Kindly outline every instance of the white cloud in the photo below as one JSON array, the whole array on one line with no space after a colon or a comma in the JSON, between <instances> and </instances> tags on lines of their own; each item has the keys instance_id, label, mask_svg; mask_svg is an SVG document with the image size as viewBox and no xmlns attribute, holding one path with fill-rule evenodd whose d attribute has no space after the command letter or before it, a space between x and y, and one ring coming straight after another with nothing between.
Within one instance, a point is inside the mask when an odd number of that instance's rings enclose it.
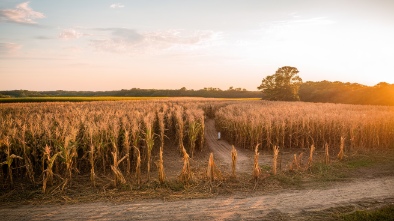
<instances>
[{"instance_id":1,"label":"white cloud","mask_svg":"<svg viewBox=\"0 0 394 221\"><path fill-rule=\"evenodd\" d=\"M22 45L14 43L0 43L0 55L3 54L11 54L15 53L21 49L22 47Z\"/></svg>"},{"instance_id":2,"label":"white cloud","mask_svg":"<svg viewBox=\"0 0 394 221\"><path fill-rule=\"evenodd\" d=\"M123 4L119 3L113 3L115 4L111 4L110 7L111 8L115 9L120 8L124 8L125 6Z\"/></svg>"},{"instance_id":3,"label":"white cloud","mask_svg":"<svg viewBox=\"0 0 394 221\"><path fill-rule=\"evenodd\" d=\"M83 36L83 34L79 32L74 29L64 29L59 35L58 37L61 39L66 40L77 39Z\"/></svg>"},{"instance_id":4,"label":"white cloud","mask_svg":"<svg viewBox=\"0 0 394 221\"><path fill-rule=\"evenodd\" d=\"M29 24L36 24L35 20L38 19L45 18L45 16L43 13L35 11L29 7L29 2L23 2L25 3L18 4L15 9L8 9L0 10L0 21L6 21L18 23Z\"/></svg>"},{"instance_id":5,"label":"white cloud","mask_svg":"<svg viewBox=\"0 0 394 221\"><path fill-rule=\"evenodd\" d=\"M203 47L208 42L218 37L218 33L211 31L205 31L201 30L197 31L171 30L148 32L137 32L131 29L103 29L101 30L111 31L111 35L107 38L97 39L91 40L91 45L98 50L119 53L135 54L138 53L158 53L163 50L170 49L185 50L198 47Z\"/></svg>"}]
</instances>

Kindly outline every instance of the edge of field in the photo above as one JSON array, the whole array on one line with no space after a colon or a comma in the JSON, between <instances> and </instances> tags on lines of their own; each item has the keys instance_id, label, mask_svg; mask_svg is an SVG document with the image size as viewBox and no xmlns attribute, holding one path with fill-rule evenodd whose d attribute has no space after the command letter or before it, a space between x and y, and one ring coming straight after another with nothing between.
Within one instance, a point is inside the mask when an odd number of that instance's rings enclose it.
<instances>
[{"instance_id":1,"label":"edge of field","mask_svg":"<svg viewBox=\"0 0 394 221\"><path fill-rule=\"evenodd\" d=\"M254 100L261 100L261 98L214 98L192 97L128 97L106 96L97 96L99 97L91 96L81 97L75 96L77 97L26 97L4 98L0 98L0 103L19 103L42 102L78 102L101 101L116 101L139 100L151 100L174 99L207 99L228 100L243 100L247 101Z\"/></svg>"}]
</instances>

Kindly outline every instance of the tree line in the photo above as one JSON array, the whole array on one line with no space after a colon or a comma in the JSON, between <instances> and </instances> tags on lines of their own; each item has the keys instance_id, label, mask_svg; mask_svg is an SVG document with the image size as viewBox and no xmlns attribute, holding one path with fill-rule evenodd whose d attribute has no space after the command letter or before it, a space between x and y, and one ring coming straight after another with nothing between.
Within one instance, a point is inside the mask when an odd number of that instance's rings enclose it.
<instances>
[{"instance_id":1,"label":"tree line","mask_svg":"<svg viewBox=\"0 0 394 221\"><path fill-rule=\"evenodd\" d=\"M278 69L275 74L268 76L262 80L262 84L257 88L262 91L263 99L277 101L296 101L313 102L336 103L353 104L376 105L394 105L394 84L383 82L371 87L355 83L345 83L337 81L333 82L327 81L314 82L310 81L303 83L301 78L298 75L299 71L296 67L285 66Z\"/></svg>"},{"instance_id":2,"label":"tree line","mask_svg":"<svg viewBox=\"0 0 394 221\"><path fill-rule=\"evenodd\" d=\"M339 103L352 104L375 105L387 105L394 106L394 84L389 84L385 82L382 82L374 86L367 86L355 83L345 83L337 81L335 82L324 81L316 82L309 81L304 83L300 87L299 92L300 100L308 102L318 102Z\"/></svg>"},{"instance_id":3,"label":"tree line","mask_svg":"<svg viewBox=\"0 0 394 221\"><path fill-rule=\"evenodd\" d=\"M247 91L246 89L229 87L231 88L226 90L222 90L219 88L208 87L203 89L197 90L190 89L190 91L184 87L180 89L141 89L139 88L125 89L114 91L65 91L61 90L53 91L36 91L20 90L4 91L0 91L0 98L35 97L101 97L105 96L122 97L194 97L217 98L260 98L262 94L258 91Z\"/></svg>"},{"instance_id":4,"label":"tree line","mask_svg":"<svg viewBox=\"0 0 394 221\"><path fill-rule=\"evenodd\" d=\"M374 105L387 105L394 106L394 84L382 82L374 86L368 86L356 83L351 83L323 81L315 82L311 81L303 82L298 75L299 71L295 67L286 66L279 68L276 73L263 79L261 85L257 88L261 91L251 91L241 88L230 87L226 90L212 87L208 87L198 90L188 89L184 87L180 89L144 89L136 88L113 91L65 91L61 90L53 91L36 91L22 90L0 91L0 98L37 97L102 97L106 96L117 97L194 97L217 98L261 98L265 100L292 101L353 104Z\"/></svg>"}]
</instances>

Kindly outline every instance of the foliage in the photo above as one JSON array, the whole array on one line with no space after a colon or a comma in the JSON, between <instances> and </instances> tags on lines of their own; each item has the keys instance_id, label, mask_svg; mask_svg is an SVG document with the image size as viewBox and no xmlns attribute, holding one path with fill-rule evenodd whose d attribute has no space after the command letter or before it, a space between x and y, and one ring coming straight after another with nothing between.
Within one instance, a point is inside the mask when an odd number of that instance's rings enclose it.
<instances>
[{"instance_id":1,"label":"foliage","mask_svg":"<svg viewBox=\"0 0 394 221\"><path fill-rule=\"evenodd\" d=\"M300 86L299 94L301 101L314 102L344 103L351 104L359 104L382 105L394 105L394 84L390 84L382 82L372 87L354 83L332 82L327 81L315 82L308 81L304 83Z\"/></svg>"},{"instance_id":2,"label":"foliage","mask_svg":"<svg viewBox=\"0 0 394 221\"><path fill-rule=\"evenodd\" d=\"M264 95L263 99L278 101L278 100L285 101L295 101L300 100L298 93L299 88L302 83L302 79L298 75L299 72L297 68L288 66L285 66L278 69L274 75L267 76L262 82L258 89L262 91Z\"/></svg>"},{"instance_id":3,"label":"foliage","mask_svg":"<svg viewBox=\"0 0 394 221\"><path fill-rule=\"evenodd\" d=\"M218 88L207 88L196 90L192 89L188 90L184 87L178 90L174 89L139 89L141 88L124 89L116 91L65 91L61 90L55 91L34 91L22 90L0 91L0 98L2 98L1 102L7 102L15 101L19 99L23 101L35 102L44 101L47 99L61 99L59 100L68 99L71 101L79 101L82 96L93 100L119 100L119 97L198 97L221 98L256 98L260 97L260 93L257 91L248 91L244 89L231 87L227 90L222 90Z\"/></svg>"},{"instance_id":4,"label":"foliage","mask_svg":"<svg viewBox=\"0 0 394 221\"><path fill-rule=\"evenodd\" d=\"M42 92L22 90L6 91L0 91L0 103L33 102L63 102L106 101L133 100L147 100L158 99L158 97L198 97L221 98L261 98L261 92L257 91L247 91L243 89L230 87L228 90L222 90L218 88L206 88L199 90L188 90L184 87L178 90L166 90L146 89L132 88L134 89L115 91L100 91L96 92L88 91L46 91ZM338 103L353 104L384 105L389 105L394 106L394 84L390 84L382 82L374 86L367 86L355 83L349 83L324 81L316 82L308 81L299 85L298 95L301 101L310 102ZM273 77L270 77L271 83L275 83ZM264 98L268 99L265 94Z\"/></svg>"}]
</instances>

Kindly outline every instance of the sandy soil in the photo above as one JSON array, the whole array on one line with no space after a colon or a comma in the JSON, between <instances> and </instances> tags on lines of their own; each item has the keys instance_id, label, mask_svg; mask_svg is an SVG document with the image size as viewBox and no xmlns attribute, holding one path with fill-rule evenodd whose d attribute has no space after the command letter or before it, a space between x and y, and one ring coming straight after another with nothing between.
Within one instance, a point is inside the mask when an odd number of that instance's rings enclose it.
<instances>
[{"instance_id":1,"label":"sandy soil","mask_svg":"<svg viewBox=\"0 0 394 221\"><path fill-rule=\"evenodd\" d=\"M204 199L184 200L168 202L155 200L149 200L132 203L121 204L105 203L92 203L72 205L36 206L20 206L16 208L1 208L0 213L3 220L250 220L295 219L299 220L306 219L309 215L315 217L320 214L315 211L320 211L334 207L334 208L350 206L354 209L366 204L371 205L379 203L394 203L394 177L387 177L371 180L359 180L355 182L338 184L327 189L320 189L289 191L260 196L248 197L234 196L220 197L212 199Z\"/></svg>"}]
</instances>

